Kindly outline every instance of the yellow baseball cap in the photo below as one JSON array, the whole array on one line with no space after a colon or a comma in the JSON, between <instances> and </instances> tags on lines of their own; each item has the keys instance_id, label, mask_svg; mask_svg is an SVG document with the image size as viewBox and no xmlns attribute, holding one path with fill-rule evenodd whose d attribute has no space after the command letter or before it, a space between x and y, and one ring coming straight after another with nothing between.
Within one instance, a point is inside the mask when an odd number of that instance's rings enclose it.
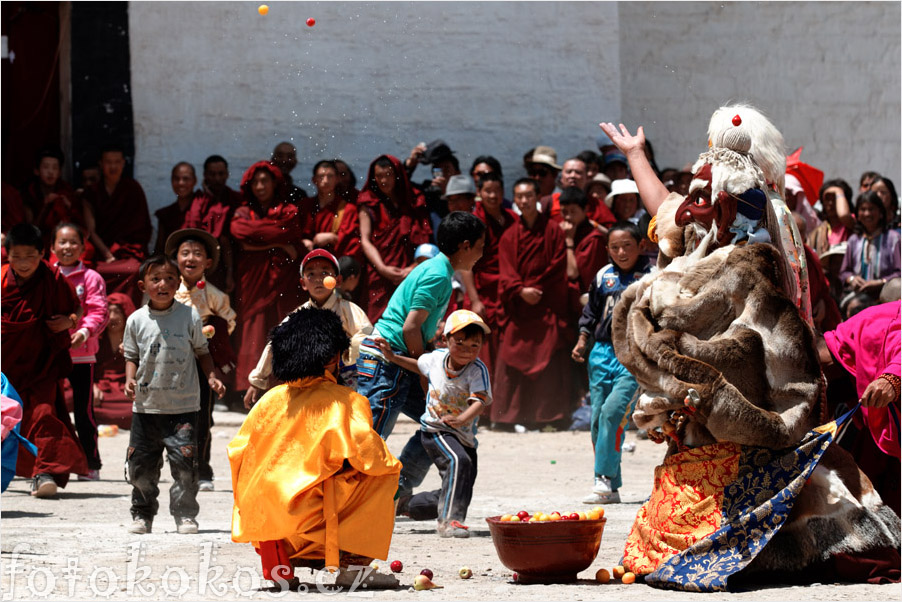
<instances>
[{"instance_id":1,"label":"yellow baseball cap","mask_svg":"<svg viewBox=\"0 0 902 602\"><path fill-rule=\"evenodd\" d=\"M444 335L450 335L472 324L478 324L482 329L485 334L491 334L491 329L485 323L479 315L469 310L461 309L451 313L446 321L444 329Z\"/></svg>"}]
</instances>

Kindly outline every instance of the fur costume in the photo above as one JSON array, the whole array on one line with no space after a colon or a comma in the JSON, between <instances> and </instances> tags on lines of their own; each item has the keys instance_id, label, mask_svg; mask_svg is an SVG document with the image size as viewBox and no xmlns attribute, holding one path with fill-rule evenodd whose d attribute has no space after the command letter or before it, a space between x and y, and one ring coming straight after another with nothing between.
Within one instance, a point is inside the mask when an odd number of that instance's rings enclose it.
<instances>
[{"instance_id":1,"label":"fur costume","mask_svg":"<svg viewBox=\"0 0 902 602\"><path fill-rule=\"evenodd\" d=\"M824 390L807 303L807 276L796 230L772 184L782 184L785 161L780 133L755 109L735 106L718 109L709 126L710 147L695 164L688 197L671 194L660 208L654 226L661 252L659 268L625 291L615 310L612 332L617 359L634 375L644 391L632 416L637 426L659 440L670 438L665 464L656 470L655 490L638 515L624 553L624 565L657 586L699 590L726 589L728 576L766 571L799 571L821 568L820 580L850 577L834 566L836 559L888 552L898 558L900 523L845 451L830 443L840 427L832 422L818 431L812 430L827 422ZM687 566L699 567L715 558L721 567L731 564L722 579L687 578ZM746 474L758 473L759 498L736 502L751 484L737 485ZM777 517L770 528L737 536L748 521ZM711 518L708 524L685 525L703 516ZM771 486L782 479L789 484L783 489ZM705 477L695 482L698 466Z\"/></svg>"}]
</instances>

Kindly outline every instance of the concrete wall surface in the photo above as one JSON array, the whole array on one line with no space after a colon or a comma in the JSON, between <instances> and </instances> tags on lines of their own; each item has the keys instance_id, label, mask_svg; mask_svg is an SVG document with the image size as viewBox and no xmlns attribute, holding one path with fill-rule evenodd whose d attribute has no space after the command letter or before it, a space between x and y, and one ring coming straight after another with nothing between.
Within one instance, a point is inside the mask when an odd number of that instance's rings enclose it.
<instances>
[{"instance_id":1,"label":"concrete wall surface","mask_svg":"<svg viewBox=\"0 0 902 602\"><path fill-rule=\"evenodd\" d=\"M824 171L827 178L843 177L856 189L862 171L875 170L900 183L901 90L900 85L900 3L894 2L626 2L619 4L623 121L632 128L641 124L654 144L659 167L679 167L694 160L705 147L707 123L714 110L730 101L747 101L762 110L783 133L788 154L803 145L802 160Z\"/></svg>"},{"instance_id":2,"label":"concrete wall surface","mask_svg":"<svg viewBox=\"0 0 902 602\"><path fill-rule=\"evenodd\" d=\"M348 161L362 182L370 162L382 152L405 158L416 143L443 137L456 153L465 172L478 154L492 154L502 162L508 184L522 174L522 154L539 143L556 147L560 160L593 146L601 117L621 113L617 4L611 3L561 2L364 2L272 2L267 16L258 15L256 2L131 2L130 9L132 80L136 134L136 177L146 189L151 211L175 200L169 182L170 168L183 159L200 168L205 157L216 152L230 160L231 185L236 188L244 169L258 159L268 158L277 141L290 140L298 147L299 164L291 175L311 192L310 171L316 160L339 156ZM428 169L420 166L413 176L417 182L428 177ZM317 20L312 28L304 23L311 17Z\"/></svg>"},{"instance_id":3,"label":"concrete wall surface","mask_svg":"<svg viewBox=\"0 0 902 602\"><path fill-rule=\"evenodd\" d=\"M272 2L267 16L258 15L256 2L133 2L129 4L137 177L146 189L152 210L173 201L168 172L177 161L186 160L200 167L205 157L216 152L230 159L233 188L248 164L268 156L278 140L291 140L298 146L300 163L292 175L311 192L310 169L318 159L342 156L362 179L371 160L383 152L405 158L415 143L443 137L456 152L465 171L478 154L494 154L504 166L507 188L522 174L522 154L540 143L555 147L560 161L593 145L601 119L643 126L655 146L659 167L691 163L705 147L707 122L712 112L727 101L747 101L761 108L784 134L788 153L804 145L803 160L854 185L863 170L873 169L900 181L900 97L900 3L891 2ZM413 176L418 182L429 176L422 166Z\"/></svg>"}]
</instances>

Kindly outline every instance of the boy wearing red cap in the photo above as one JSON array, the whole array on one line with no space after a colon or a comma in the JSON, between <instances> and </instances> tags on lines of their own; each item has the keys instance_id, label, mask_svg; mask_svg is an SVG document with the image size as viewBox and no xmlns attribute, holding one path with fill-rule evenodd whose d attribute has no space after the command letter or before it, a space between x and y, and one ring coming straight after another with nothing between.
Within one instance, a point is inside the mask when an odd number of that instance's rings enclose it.
<instances>
[{"instance_id":1,"label":"boy wearing red cap","mask_svg":"<svg viewBox=\"0 0 902 602\"><path fill-rule=\"evenodd\" d=\"M356 388L356 363L360 342L374 330L365 312L353 302L343 299L338 287L341 283L339 262L331 253L324 249L315 249L304 257L301 267L301 285L311 298L298 308L313 307L331 310L340 316L346 334L351 338L351 347L342 354L339 376L345 386ZM249 409L255 403L259 396L271 386L270 379L272 372L272 354L271 345L267 344L256 366L250 373L248 378L250 385L244 399L245 407Z\"/></svg>"}]
</instances>

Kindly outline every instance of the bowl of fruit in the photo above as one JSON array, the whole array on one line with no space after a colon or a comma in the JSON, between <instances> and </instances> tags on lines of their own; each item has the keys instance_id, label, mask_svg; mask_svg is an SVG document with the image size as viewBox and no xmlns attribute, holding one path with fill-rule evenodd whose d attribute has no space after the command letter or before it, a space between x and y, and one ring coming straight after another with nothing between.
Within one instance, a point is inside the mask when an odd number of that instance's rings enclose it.
<instances>
[{"instance_id":1,"label":"bowl of fruit","mask_svg":"<svg viewBox=\"0 0 902 602\"><path fill-rule=\"evenodd\" d=\"M552 513L536 512L531 514L525 511L486 518L496 551L502 564L518 574L518 583L563 583L576 581L578 573L589 567L597 556L606 521L603 508L597 507L588 512Z\"/></svg>"}]
</instances>

